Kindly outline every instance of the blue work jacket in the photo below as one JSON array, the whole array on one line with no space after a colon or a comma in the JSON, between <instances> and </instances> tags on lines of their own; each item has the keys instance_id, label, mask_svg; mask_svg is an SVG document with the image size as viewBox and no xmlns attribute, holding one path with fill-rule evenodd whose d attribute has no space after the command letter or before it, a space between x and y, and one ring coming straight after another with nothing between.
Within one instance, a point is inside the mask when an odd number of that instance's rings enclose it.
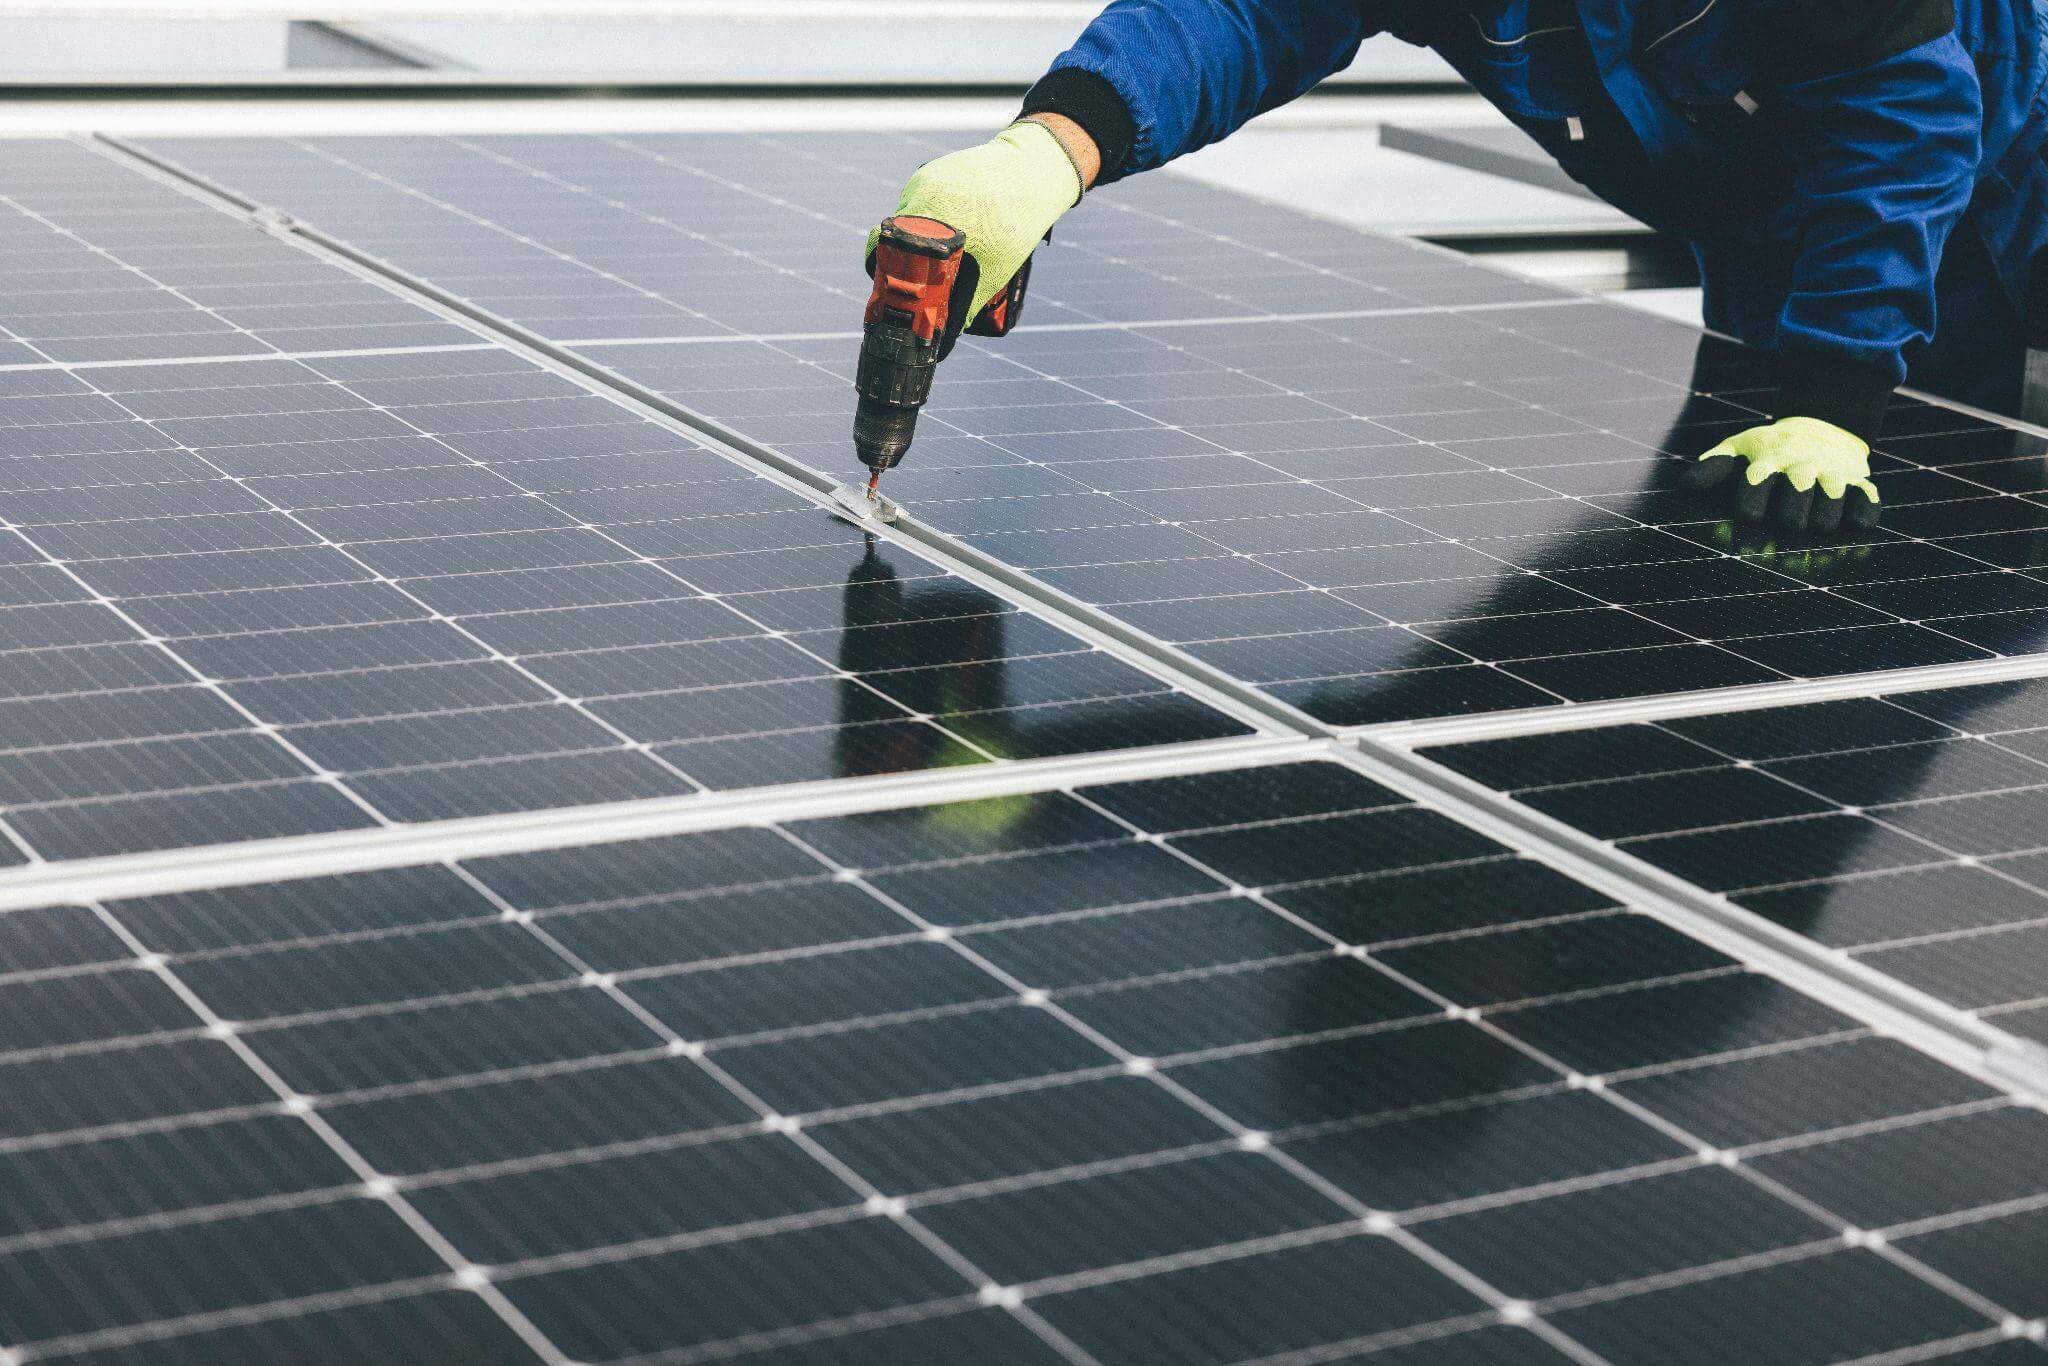
<instances>
[{"instance_id":1,"label":"blue work jacket","mask_svg":"<svg viewBox=\"0 0 2048 1366\"><path fill-rule=\"evenodd\" d=\"M1709 288L1709 321L1788 358L1788 409L1866 429L1937 327L1936 273L1951 234L1966 222L1983 237L2014 307L2023 308L2036 259L2048 273L2048 0L1115 0L1056 62L1025 107L1067 111L1118 154L1108 179L1154 167L1220 138L1348 65L1363 38L1384 31L1434 49L1595 193L1654 227L1695 243Z\"/></svg>"}]
</instances>

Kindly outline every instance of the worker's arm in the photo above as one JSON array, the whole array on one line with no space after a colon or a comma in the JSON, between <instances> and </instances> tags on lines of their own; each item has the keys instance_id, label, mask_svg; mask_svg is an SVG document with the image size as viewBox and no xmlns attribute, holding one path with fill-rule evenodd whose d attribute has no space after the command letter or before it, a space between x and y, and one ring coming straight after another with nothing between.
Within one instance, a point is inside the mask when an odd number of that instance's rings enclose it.
<instances>
[{"instance_id":1,"label":"worker's arm","mask_svg":"<svg viewBox=\"0 0 2048 1366\"><path fill-rule=\"evenodd\" d=\"M1113 0L1028 94L1024 108L1062 113L1087 130L1102 149L1104 181L1148 169L1227 136L1257 114L1292 100L1351 62L1362 39L1377 29L1370 0Z\"/></svg>"},{"instance_id":2,"label":"worker's arm","mask_svg":"<svg viewBox=\"0 0 2048 1366\"><path fill-rule=\"evenodd\" d=\"M1143 170L1225 135L1262 110L1293 98L1348 62L1368 28L1365 12L1372 0L1114 0L1027 95L1020 120L988 143L935 159L912 174L896 212L934 218L963 232L967 257L948 327L957 330L1007 284L1061 215L1093 184Z\"/></svg>"},{"instance_id":3,"label":"worker's arm","mask_svg":"<svg viewBox=\"0 0 2048 1366\"><path fill-rule=\"evenodd\" d=\"M1906 378L1906 352L1934 336L1936 282L1944 247L1970 201L1981 156L1982 93L1972 59L1956 34L1954 0L1771 0L1763 6L1764 48L1779 62L1775 82L1761 94L1767 117L1781 121L1795 164L1795 200L1801 249L1775 339L1783 364L1783 393L1776 409L1790 421L1745 432L1707 453L1702 479L1716 484L1741 464L1747 477L1738 486L1737 514L1794 527L1875 522L1877 495L1866 461L1890 395Z\"/></svg>"}]
</instances>

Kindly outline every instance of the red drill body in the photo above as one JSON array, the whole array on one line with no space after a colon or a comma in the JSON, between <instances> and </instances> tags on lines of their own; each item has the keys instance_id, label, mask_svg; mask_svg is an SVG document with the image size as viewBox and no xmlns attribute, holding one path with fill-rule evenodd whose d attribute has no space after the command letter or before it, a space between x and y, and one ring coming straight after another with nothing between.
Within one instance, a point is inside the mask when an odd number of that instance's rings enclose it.
<instances>
[{"instance_id":1,"label":"red drill body","mask_svg":"<svg viewBox=\"0 0 2048 1366\"><path fill-rule=\"evenodd\" d=\"M918 412L929 397L936 366L950 350L960 328L951 325L953 309L973 293L977 273L974 261L965 255L965 236L945 223L926 217L899 215L882 221L871 267L873 286L863 317L863 335L855 383L858 398L854 426L855 454L870 471L867 494L874 499L881 474L899 462L911 443ZM1022 305L1029 263L964 330L976 335L1001 336L1010 330Z\"/></svg>"}]
</instances>

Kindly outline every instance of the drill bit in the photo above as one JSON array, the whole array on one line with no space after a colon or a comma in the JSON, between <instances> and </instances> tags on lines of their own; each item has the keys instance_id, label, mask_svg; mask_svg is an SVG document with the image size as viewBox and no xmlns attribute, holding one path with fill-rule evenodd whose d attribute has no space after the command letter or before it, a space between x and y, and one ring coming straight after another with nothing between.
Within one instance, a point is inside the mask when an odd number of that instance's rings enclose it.
<instances>
[{"instance_id":1,"label":"drill bit","mask_svg":"<svg viewBox=\"0 0 2048 1366\"><path fill-rule=\"evenodd\" d=\"M866 497L870 503L878 501L878 486L882 471L879 467L872 469L866 488Z\"/></svg>"}]
</instances>

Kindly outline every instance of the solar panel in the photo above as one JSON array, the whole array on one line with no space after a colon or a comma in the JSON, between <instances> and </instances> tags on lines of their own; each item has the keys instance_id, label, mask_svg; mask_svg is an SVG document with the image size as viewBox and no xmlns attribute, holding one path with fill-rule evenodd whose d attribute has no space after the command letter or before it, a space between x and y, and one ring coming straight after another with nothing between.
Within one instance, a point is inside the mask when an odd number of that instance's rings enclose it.
<instances>
[{"instance_id":1,"label":"solar panel","mask_svg":"<svg viewBox=\"0 0 2048 1366\"><path fill-rule=\"evenodd\" d=\"M830 518L814 502L431 314L73 145L15 144L0 153L0 174L24 180L22 199L70 221L88 258L103 231L131 261L232 259L256 270L272 251L309 277L374 292L414 338L456 336L455 348L370 346L393 338L346 300L295 305L307 328L260 335L300 345L349 343L345 354L205 359L258 337L180 303L207 327L173 363L54 365L0 372L1 601L0 816L11 835L0 862L71 857L1241 735L1247 728L918 556ZM133 229L38 195L38 169L88 203L117 202L117 179L137 190ZM152 233L154 196L200 218ZM0 309L45 355L72 353ZM154 348L167 324L149 320L129 330Z\"/></svg>"},{"instance_id":2,"label":"solar panel","mask_svg":"<svg viewBox=\"0 0 2048 1366\"><path fill-rule=\"evenodd\" d=\"M2048 936L2048 833L2048 683L2028 680L1690 718L1569 734L1494 741L1431 750L1430 756L1705 889L1731 894L1739 905L2011 1031L2048 1042Z\"/></svg>"},{"instance_id":3,"label":"solar panel","mask_svg":"<svg viewBox=\"0 0 2048 1366\"><path fill-rule=\"evenodd\" d=\"M9 1111L0 1121L0 1338L23 1359L282 1360L356 1353L766 1360L1236 1360L1296 1353L1374 1360L1721 1359L1784 1346L1786 1319L1820 1324L1834 1353L1996 1341L2034 1291L1984 1254L2026 1226L2009 1208L2045 1181L2042 1116L1337 764L1229 771L9 915L39 956L3 960Z\"/></svg>"},{"instance_id":4,"label":"solar panel","mask_svg":"<svg viewBox=\"0 0 2048 1366\"><path fill-rule=\"evenodd\" d=\"M2030 571L2041 564L2040 440L1960 412L1904 398L1893 405L1877 465L1890 509L1886 529L1816 547L1730 528L1719 506L1675 488L1684 460L1771 413L1777 395L1752 354L1689 329L1168 176L1113 187L1063 222L1033 279L1032 325L999 343L966 342L945 367L910 461L890 485L930 525L1340 726L1581 702L2030 653L2041 643L2048 590ZM657 138L163 140L152 147L262 198L278 198L375 255L839 479L852 470L844 429L859 276L848 278L847 247L931 140L680 135ZM591 314L614 323L608 343L591 338Z\"/></svg>"},{"instance_id":5,"label":"solar panel","mask_svg":"<svg viewBox=\"0 0 2048 1366\"><path fill-rule=\"evenodd\" d=\"M170 187L153 182L72 141L12 138L0 150L0 173L8 198L0 223L6 266L0 273L0 363L132 361L362 348L475 343L475 337L376 286L319 261Z\"/></svg>"},{"instance_id":6,"label":"solar panel","mask_svg":"<svg viewBox=\"0 0 2048 1366\"><path fill-rule=\"evenodd\" d=\"M14 658L8 824L47 858L205 840L191 819L249 836L374 818L327 783L296 783L323 813L295 823L274 784L318 772L385 817L408 820L1236 734L1244 728L904 550L876 544L807 501L510 355L463 352L234 365L230 389L192 367L92 371L93 399L162 450L149 468L55 459L0 498L25 563L17 603L55 602L72 616L30 604ZM236 800L276 819L252 828L220 805Z\"/></svg>"}]
</instances>

